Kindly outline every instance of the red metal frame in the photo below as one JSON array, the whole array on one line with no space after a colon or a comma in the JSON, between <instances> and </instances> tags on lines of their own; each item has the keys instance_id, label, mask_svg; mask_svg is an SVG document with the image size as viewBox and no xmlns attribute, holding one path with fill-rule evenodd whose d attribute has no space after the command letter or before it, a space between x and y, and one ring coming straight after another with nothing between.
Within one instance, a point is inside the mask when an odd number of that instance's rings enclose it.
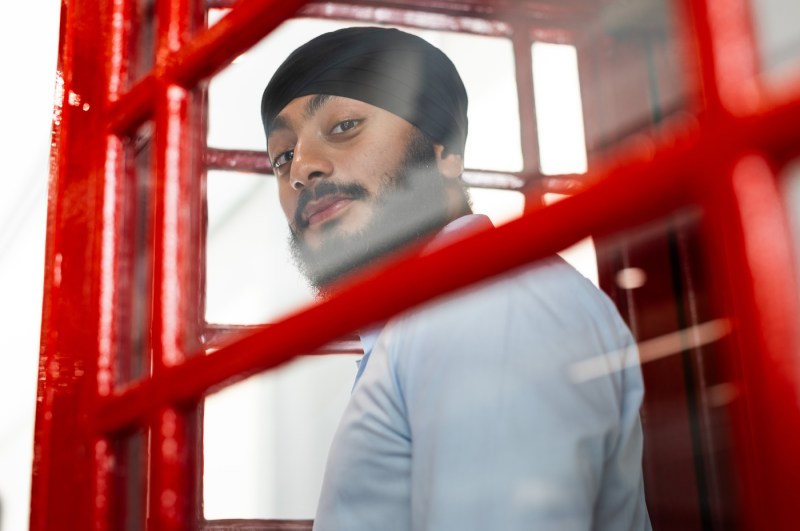
<instances>
[{"instance_id":1,"label":"red metal frame","mask_svg":"<svg viewBox=\"0 0 800 531\"><path fill-rule=\"evenodd\" d=\"M765 246L763 234L778 235L789 242L775 171L800 153L794 130L800 121L800 85L773 94L759 83L747 1L741 0L685 0L684 26L690 41L687 78L695 84L694 116L663 127L650 138L613 150L592 163L585 190L548 208L532 208L519 220L421 257L411 249L352 280L334 297L268 327L242 333L242 338L202 356L203 308L202 245L204 188L197 146L204 81L303 6L304 1L242 0L214 27L195 33L203 16L199 2L159 0L155 67L127 91L136 5L132 0L96 4L63 0L59 68L62 81L54 126L43 320L30 529L118 529L136 509L121 502L130 486L117 480L123 459L117 449L133 431L149 428L147 523L150 529L185 529L198 525L195 409L205 394L282 363L423 302L544 257L588 236L601 237L642 225L694 204L703 208L707 256L722 257L725 268L712 284L718 308L734 324L725 364L739 386L741 399L732 405L742 528L789 529L796 525L793 478L800 476L800 372L798 368L798 288L790 252ZM122 236L132 197L126 153L138 126L152 120L154 153L150 247L152 282L152 374L123 386L115 385L117 356L130 355L122 320L137 287L118 276L128 248ZM351 4L401 9L410 4L441 14L507 20L515 3L472 1L424 7L424 2L355 2ZM547 15L541 24L556 28L581 2L533 4ZM538 178L526 150L524 180L540 184L527 192L536 205L547 181ZM528 147L536 131L522 128ZM224 160L226 154L210 152L208 160ZM257 155L244 153L254 165L258 167ZM370 315L353 309L371 307ZM531 99L520 110L530 112ZM519 53L526 45L515 41Z\"/></svg>"}]
</instances>

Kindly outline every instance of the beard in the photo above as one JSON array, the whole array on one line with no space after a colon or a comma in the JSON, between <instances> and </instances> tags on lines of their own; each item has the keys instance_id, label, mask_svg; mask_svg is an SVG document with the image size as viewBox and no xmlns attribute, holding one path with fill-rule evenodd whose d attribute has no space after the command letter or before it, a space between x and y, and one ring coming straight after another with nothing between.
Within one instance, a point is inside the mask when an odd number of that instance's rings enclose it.
<instances>
[{"instance_id":1,"label":"beard","mask_svg":"<svg viewBox=\"0 0 800 531\"><path fill-rule=\"evenodd\" d=\"M290 235L290 243L293 259L319 297L328 294L330 286L353 271L374 262L398 248L418 242L446 224L449 219L445 178L439 171L432 141L421 132L415 130L408 142L404 159L392 173L383 179L382 186L372 195L358 183L340 184L324 180L312 189L304 189L298 201L298 215L309 201L331 194L343 194L355 199L373 203L373 213L363 228L349 234L337 230L340 221L335 219L322 226L323 236L320 245L312 250L302 238L302 224L295 220L298 230Z\"/></svg>"}]
</instances>

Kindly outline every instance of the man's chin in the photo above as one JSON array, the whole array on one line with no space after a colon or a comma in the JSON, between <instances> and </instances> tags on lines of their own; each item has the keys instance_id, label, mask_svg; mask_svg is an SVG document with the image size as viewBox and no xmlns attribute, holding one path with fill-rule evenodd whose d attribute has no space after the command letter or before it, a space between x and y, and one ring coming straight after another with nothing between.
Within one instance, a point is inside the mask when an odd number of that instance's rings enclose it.
<instances>
[{"instance_id":1,"label":"man's chin","mask_svg":"<svg viewBox=\"0 0 800 531\"><path fill-rule=\"evenodd\" d=\"M294 261L300 272L307 280L318 296L324 296L330 293L331 286L365 261L365 258L355 251L343 252L352 247L352 235L348 236L327 230L327 234L308 243L296 235L292 235L290 242L291 253Z\"/></svg>"},{"instance_id":2,"label":"man's chin","mask_svg":"<svg viewBox=\"0 0 800 531\"><path fill-rule=\"evenodd\" d=\"M297 241L302 245L311 253L318 253L327 244L325 243L335 238L341 238L345 232L342 228L341 220L337 219L333 219L320 224L311 228L307 228L302 232L302 236L297 236Z\"/></svg>"},{"instance_id":3,"label":"man's chin","mask_svg":"<svg viewBox=\"0 0 800 531\"><path fill-rule=\"evenodd\" d=\"M376 223L369 224L362 230L355 232L338 230L329 232L315 246L305 242L302 236L293 235L290 239L290 246L295 263L318 295L324 296L331 293L332 286L347 276L408 245L421 241L443 225L446 220L444 212L431 208L426 217L404 216L394 216L388 219L378 215Z\"/></svg>"}]
</instances>

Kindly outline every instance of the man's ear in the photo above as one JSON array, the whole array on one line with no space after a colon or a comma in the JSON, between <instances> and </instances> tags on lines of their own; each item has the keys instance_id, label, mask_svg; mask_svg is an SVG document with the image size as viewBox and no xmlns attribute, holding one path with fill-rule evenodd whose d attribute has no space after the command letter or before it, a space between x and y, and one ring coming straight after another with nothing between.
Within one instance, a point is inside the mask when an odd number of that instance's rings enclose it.
<instances>
[{"instance_id":1,"label":"man's ear","mask_svg":"<svg viewBox=\"0 0 800 531\"><path fill-rule=\"evenodd\" d=\"M444 146L440 144L434 144L434 149L438 168L442 175L449 178L456 178L460 177L464 169L463 157L459 154L452 152L446 152Z\"/></svg>"}]
</instances>

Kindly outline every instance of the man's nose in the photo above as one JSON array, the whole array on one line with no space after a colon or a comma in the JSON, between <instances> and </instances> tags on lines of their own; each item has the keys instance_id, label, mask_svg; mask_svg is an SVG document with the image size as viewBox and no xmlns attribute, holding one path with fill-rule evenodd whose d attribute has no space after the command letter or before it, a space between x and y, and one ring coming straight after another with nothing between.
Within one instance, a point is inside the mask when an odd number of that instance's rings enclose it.
<instances>
[{"instance_id":1,"label":"man's nose","mask_svg":"<svg viewBox=\"0 0 800 531\"><path fill-rule=\"evenodd\" d=\"M328 155L323 142L314 138L306 138L298 141L295 145L291 166L290 181L292 188L298 191L310 185L313 179L328 177L332 172L333 168L331 159Z\"/></svg>"}]
</instances>

